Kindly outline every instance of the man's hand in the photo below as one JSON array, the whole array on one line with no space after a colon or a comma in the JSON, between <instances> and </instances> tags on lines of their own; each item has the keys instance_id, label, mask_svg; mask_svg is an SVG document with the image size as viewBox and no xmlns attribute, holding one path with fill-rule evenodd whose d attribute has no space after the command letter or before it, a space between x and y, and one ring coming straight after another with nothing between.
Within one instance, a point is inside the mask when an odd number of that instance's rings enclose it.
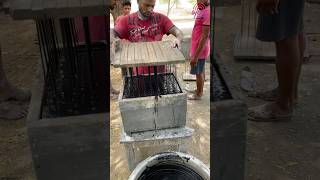
<instances>
[{"instance_id":1,"label":"man's hand","mask_svg":"<svg viewBox=\"0 0 320 180\"><path fill-rule=\"evenodd\" d=\"M121 40L117 38L118 39L115 39L113 40L111 45L110 48L110 52L111 62L113 65L115 58L116 51L117 53L120 49L120 42Z\"/></svg>"},{"instance_id":2,"label":"man's hand","mask_svg":"<svg viewBox=\"0 0 320 180\"><path fill-rule=\"evenodd\" d=\"M178 48L180 51L182 47L181 44L181 40L177 39L174 39L173 42L172 47L174 48Z\"/></svg>"},{"instance_id":3,"label":"man's hand","mask_svg":"<svg viewBox=\"0 0 320 180\"><path fill-rule=\"evenodd\" d=\"M197 64L198 60L198 58L192 58L190 61L190 65L193 66L195 66Z\"/></svg>"},{"instance_id":4,"label":"man's hand","mask_svg":"<svg viewBox=\"0 0 320 180\"><path fill-rule=\"evenodd\" d=\"M259 14L264 15L273 15L278 13L279 0L257 0L256 8Z\"/></svg>"},{"instance_id":5,"label":"man's hand","mask_svg":"<svg viewBox=\"0 0 320 180\"><path fill-rule=\"evenodd\" d=\"M175 46L179 47L177 48L181 50L181 43L183 39L184 35L183 35L182 31L175 26L174 26L169 30L169 34L171 34L175 36L176 38L176 40L174 40L174 44L175 42L174 46Z\"/></svg>"}]
</instances>

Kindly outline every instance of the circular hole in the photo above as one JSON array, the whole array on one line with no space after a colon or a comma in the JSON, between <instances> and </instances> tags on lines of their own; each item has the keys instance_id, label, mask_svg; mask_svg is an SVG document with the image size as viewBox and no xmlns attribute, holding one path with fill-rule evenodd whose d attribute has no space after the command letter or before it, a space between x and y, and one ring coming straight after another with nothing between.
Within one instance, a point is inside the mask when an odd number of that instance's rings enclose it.
<instances>
[{"instance_id":1,"label":"circular hole","mask_svg":"<svg viewBox=\"0 0 320 180\"><path fill-rule=\"evenodd\" d=\"M180 164L173 162L167 161L169 162L163 162L155 165L146 169L141 175L138 180L203 180L203 178L196 172L190 168L182 164Z\"/></svg>"}]
</instances>

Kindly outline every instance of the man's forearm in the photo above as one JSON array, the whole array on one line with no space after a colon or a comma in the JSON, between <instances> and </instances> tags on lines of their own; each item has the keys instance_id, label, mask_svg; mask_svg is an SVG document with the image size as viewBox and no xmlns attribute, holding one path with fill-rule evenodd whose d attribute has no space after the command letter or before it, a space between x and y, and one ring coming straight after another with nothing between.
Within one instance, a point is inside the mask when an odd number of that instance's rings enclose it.
<instances>
[{"instance_id":1,"label":"man's forearm","mask_svg":"<svg viewBox=\"0 0 320 180\"><path fill-rule=\"evenodd\" d=\"M115 40L119 38L116 32L112 29L110 29L110 44L112 44Z\"/></svg>"},{"instance_id":2,"label":"man's forearm","mask_svg":"<svg viewBox=\"0 0 320 180\"><path fill-rule=\"evenodd\" d=\"M178 40L182 41L184 37L183 32L175 26L173 26L169 31L169 33L175 36Z\"/></svg>"}]
</instances>

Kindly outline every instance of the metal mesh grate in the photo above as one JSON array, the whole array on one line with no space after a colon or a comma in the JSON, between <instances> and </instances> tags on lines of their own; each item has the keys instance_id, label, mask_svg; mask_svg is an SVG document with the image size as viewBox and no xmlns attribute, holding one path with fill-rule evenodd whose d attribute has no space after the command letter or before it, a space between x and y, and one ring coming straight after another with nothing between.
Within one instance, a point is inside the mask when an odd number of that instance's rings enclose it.
<instances>
[{"instance_id":1,"label":"metal mesh grate","mask_svg":"<svg viewBox=\"0 0 320 180\"><path fill-rule=\"evenodd\" d=\"M82 18L82 26L85 36L85 42L79 42L75 23L74 19L68 18L57 20L49 19L37 20L38 37L41 51L43 72L45 81L44 96L42 106L42 117L56 117L106 112L108 99L107 88L107 63L106 44L103 42L91 42L88 18Z\"/></svg>"},{"instance_id":2,"label":"metal mesh grate","mask_svg":"<svg viewBox=\"0 0 320 180\"><path fill-rule=\"evenodd\" d=\"M152 73L137 75L133 76L132 74L129 76L125 77L125 80L123 96L124 99L129 98L134 98L152 96L158 96L172 94L182 93L182 91L178 83L178 82L173 73L159 73L159 74L155 72L156 73L150 74Z\"/></svg>"}]
</instances>

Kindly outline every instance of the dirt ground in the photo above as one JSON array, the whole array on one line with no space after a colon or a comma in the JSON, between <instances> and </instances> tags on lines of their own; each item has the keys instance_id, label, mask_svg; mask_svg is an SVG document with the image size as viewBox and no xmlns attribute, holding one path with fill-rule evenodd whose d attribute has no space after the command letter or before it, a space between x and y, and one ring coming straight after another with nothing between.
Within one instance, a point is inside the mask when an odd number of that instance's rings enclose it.
<instances>
[{"instance_id":1,"label":"dirt ground","mask_svg":"<svg viewBox=\"0 0 320 180\"><path fill-rule=\"evenodd\" d=\"M305 15L305 28L309 41L311 57L309 61L304 64L301 77L299 92L300 101L298 106L295 110L294 116L292 122L272 123L262 123L248 122L247 136L246 171L246 180L317 180L320 176L320 114L319 110L320 102L320 58L319 54L320 50L320 41L319 37L320 31L319 21L320 15L320 5L311 4L306 4ZM233 38L240 28L240 20L241 6L234 6L232 7L223 7L221 11L222 15L216 22L215 28L216 46L224 62L231 71L234 78L234 83L240 84L240 75L243 67L248 66L257 76L258 82L261 87L269 88L277 86L276 75L274 62L266 61L234 60L232 54ZM251 98L246 98L249 107L266 102Z\"/></svg>"},{"instance_id":2,"label":"dirt ground","mask_svg":"<svg viewBox=\"0 0 320 180\"><path fill-rule=\"evenodd\" d=\"M4 66L8 79L14 84L21 88L30 89L34 78L36 74L38 59L39 61L39 50L36 44L37 37L36 36L35 24L31 21L14 21L7 15L0 14L0 41L2 48L2 58ZM25 118L17 121L5 121L0 118L0 179L10 178L15 179L31 180L35 178L33 171L31 155L28 141L27 139Z\"/></svg>"}]
</instances>

